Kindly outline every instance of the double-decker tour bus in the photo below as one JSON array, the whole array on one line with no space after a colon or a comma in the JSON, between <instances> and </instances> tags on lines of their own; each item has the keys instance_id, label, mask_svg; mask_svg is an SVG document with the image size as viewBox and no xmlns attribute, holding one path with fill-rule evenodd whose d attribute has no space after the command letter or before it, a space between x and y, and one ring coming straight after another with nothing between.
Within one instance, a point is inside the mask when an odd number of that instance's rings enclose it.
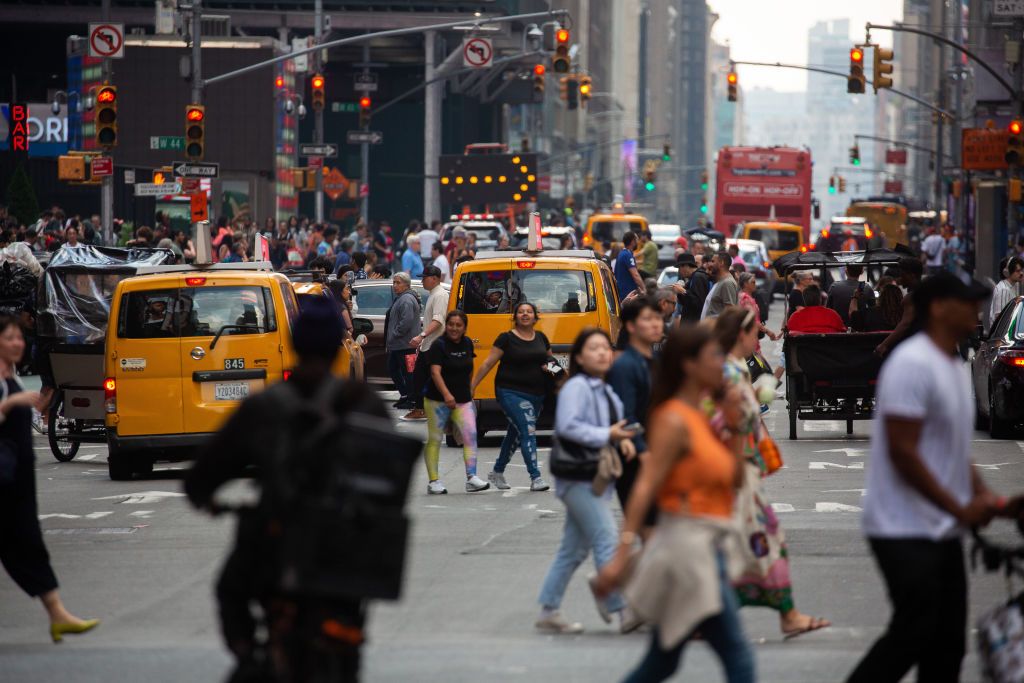
<instances>
[{"instance_id":1,"label":"double-decker tour bus","mask_svg":"<svg viewBox=\"0 0 1024 683\"><path fill-rule=\"evenodd\" d=\"M810 243L812 188L812 169L810 150L779 146L773 147L726 146L718 152L716 171L715 228L731 236L736 225L743 222L772 220L800 225L804 231L804 243Z\"/></svg>"}]
</instances>

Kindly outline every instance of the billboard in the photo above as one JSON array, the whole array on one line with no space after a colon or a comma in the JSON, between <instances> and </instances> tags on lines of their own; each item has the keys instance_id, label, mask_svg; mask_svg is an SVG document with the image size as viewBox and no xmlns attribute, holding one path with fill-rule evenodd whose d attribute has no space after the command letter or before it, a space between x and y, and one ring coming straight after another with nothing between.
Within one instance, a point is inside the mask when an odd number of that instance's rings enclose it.
<instances>
[{"instance_id":1,"label":"billboard","mask_svg":"<svg viewBox=\"0 0 1024 683\"><path fill-rule=\"evenodd\" d=\"M441 202L452 204L477 204L535 202L538 193L537 172L538 174L537 154L465 154L459 155L441 155L439 161L439 175Z\"/></svg>"}]
</instances>

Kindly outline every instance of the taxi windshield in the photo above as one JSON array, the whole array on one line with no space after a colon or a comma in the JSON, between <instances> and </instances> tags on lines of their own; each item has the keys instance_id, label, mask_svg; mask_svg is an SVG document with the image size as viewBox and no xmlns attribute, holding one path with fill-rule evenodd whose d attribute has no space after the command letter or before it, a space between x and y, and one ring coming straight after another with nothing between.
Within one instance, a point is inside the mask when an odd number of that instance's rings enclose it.
<instances>
[{"instance_id":1,"label":"taxi windshield","mask_svg":"<svg viewBox=\"0 0 1024 683\"><path fill-rule=\"evenodd\" d=\"M123 294L118 323L118 337L127 339L214 336L223 330L223 335L258 334L276 329L270 290L259 286L239 286L186 289L162 289L133 291Z\"/></svg>"},{"instance_id":2,"label":"taxi windshield","mask_svg":"<svg viewBox=\"0 0 1024 683\"><path fill-rule=\"evenodd\" d=\"M800 248L800 234L794 230L783 230L772 228L748 228L747 239L759 241L763 242L766 248L770 250L779 250L792 251Z\"/></svg>"},{"instance_id":3,"label":"taxi windshield","mask_svg":"<svg viewBox=\"0 0 1024 683\"><path fill-rule=\"evenodd\" d=\"M457 307L468 314L511 314L517 304L524 302L534 303L540 313L574 313L595 311L597 306L592 277L589 272L577 270L493 270L470 272L463 275L459 287L459 298Z\"/></svg>"}]
</instances>

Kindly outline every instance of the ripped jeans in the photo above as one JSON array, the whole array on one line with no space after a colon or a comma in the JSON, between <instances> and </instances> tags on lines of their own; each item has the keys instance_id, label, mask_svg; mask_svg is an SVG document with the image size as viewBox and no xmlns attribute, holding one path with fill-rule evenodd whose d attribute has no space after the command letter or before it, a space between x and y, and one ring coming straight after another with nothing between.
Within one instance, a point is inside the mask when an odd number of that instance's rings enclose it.
<instances>
[{"instance_id":1,"label":"ripped jeans","mask_svg":"<svg viewBox=\"0 0 1024 683\"><path fill-rule=\"evenodd\" d=\"M424 398L428 422L428 438L424 453L426 467L430 481L435 481L439 478L438 469L440 450L446 424L450 419L460 435L463 443L463 455L467 479L476 475L477 455L477 438L475 405L472 401L456 405L455 409L448 408L445 403Z\"/></svg>"},{"instance_id":2,"label":"ripped jeans","mask_svg":"<svg viewBox=\"0 0 1024 683\"><path fill-rule=\"evenodd\" d=\"M496 387L496 398L508 421L508 430L502 442L498 458L494 465L494 472L503 473L517 447L521 447L524 459L530 478L535 479L541 476L537 461L536 425L543 407L544 395L534 395Z\"/></svg>"}]
</instances>

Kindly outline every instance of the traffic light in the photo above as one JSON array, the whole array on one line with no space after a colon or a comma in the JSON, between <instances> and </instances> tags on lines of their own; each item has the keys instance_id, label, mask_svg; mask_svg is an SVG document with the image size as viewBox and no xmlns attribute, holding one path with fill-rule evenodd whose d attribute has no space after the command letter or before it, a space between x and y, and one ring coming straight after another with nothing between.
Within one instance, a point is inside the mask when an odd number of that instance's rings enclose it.
<instances>
[{"instance_id":1,"label":"traffic light","mask_svg":"<svg viewBox=\"0 0 1024 683\"><path fill-rule=\"evenodd\" d=\"M284 88L285 82L283 75L277 75L274 80L275 87L279 89Z\"/></svg>"},{"instance_id":2,"label":"traffic light","mask_svg":"<svg viewBox=\"0 0 1024 683\"><path fill-rule=\"evenodd\" d=\"M727 100L730 102L737 102L738 78L738 74L734 71L730 71L727 75L727 83L728 93Z\"/></svg>"},{"instance_id":3,"label":"traffic light","mask_svg":"<svg viewBox=\"0 0 1024 683\"><path fill-rule=\"evenodd\" d=\"M848 81L847 92L851 94L863 94L865 90L866 79L864 73L864 53L862 48L855 47L850 50L850 63Z\"/></svg>"},{"instance_id":4,"label":"traffic light","mask_svg":"<svg viewBox=\"0 0 1024 683\"><path fill-rule=\"evenodd\" d=\"M830 176L829 181L828 194L836 194L836 180L835 176Z\"/></svg>"},{"instance_id":5,"label":"traffic light","mask_svg":"<svg viewBox=\"0 0 1024 683\"><path fill-rule=\"evenodd\" d=\"M846 189L846 179L842 176L838 176L838 189L839 193L845 193Z\"/></svg>"},{"instance_id":6,"label":"traffic light","mask_svg":"<svg viewBox=\"0 0 1024 683\"><path fill-rule=\"evenodd\" d=\"M701 172L701 191L707 191L708 187L708 173L706 170Z\"/></svg>"},{"instance_id":7,"label":"traffic light","mask_svg":"<svg viewBox=\"0 0 1024 683\"><path fill-rule=\"evenodd\" d=\"M644 163L643 174L643 178L645 182L645 189L649 192L654 191L656 187L655 180L656 182L656 165L651 159Z\"/></svg>"},{"instance_id":8,"label":"traffic light","mask_svg":"<svg viewBox=\"0 0 1024 683\"><path fill-rule=\"evenodd\" d=\"M325 92L324 94L325 79L323 75L319 74L315 74L311 79L312 93L312 106L315 111L323 111L325 104Z\"/></svg>"},{"instance_id":9,"label":"traffic light","mask_svg":"<svg viewBox=\"0 0 1024 683\"><path fill-rule=\"evenodd\" d=\"M95 98L95 113L94 124L96 145L108 149L117 146L118 127L117 120L117 87L109 85L103 85L97 92Z\"/></svg>"},{"instance_id":10,"label":"traffic light","mask_svg":"<svg viewBox=\"0 0 1024 683\"><path fill-rule=\"evenodd\" d=\"M885 75L893 73L893 65L890 63L894 56L894 50L875 46L873 58L873 87L876 94L879 89L886 88L891 88L893 84L893 79Z\"/></svg>"},{"instance_id":11,"label":"traffic light","mask_svg":"<svg viewBox=\"0 0 1024 683\"><path fill-rule=\"evenodd\" d=\"M197 104L188 104L185 109L185 149L186 157L190 160L203 160L205 149L205 106Z\"/></svg>"},{"instance_id":12,"label":"traffic light","mask_svg":"<svg viewBox=\"0 0 1024 683\"><path fill-rule=\"evenodd\" d=\"M363 129L367 129L370 123L372 101L370 97L363 95L359 101L359 126Z\"/></svg>"},{"instance_id":13,"label":"traffic light","mask_svg":"<svg viewBox=\"0 0 1024 683\"><path fill-rule=\"evenodd\" d=\"M557 73L568 73L570 66L569 47L570 33L568 29L562 28L558 28L555 33L556 43L555 53L552 59L552 70Z\"/></svg>"},{"instance_id":14,"label":"traffic light","mask_svg":"<svg viewBox=\"0 0 1024 683\"><path fill-rule=\"evenodd\" d=\"M859 166L861 162L860 155L859 145L855 143L855 145L849 149L849 162L855 166Z\"/></svg>"},{"instance_id":15,"label":"traffic light","mask_svg":"<svg viewBox=\"0 0 1024 683\"><path fill-rule=\"evenodd\" d=\"M706 196L702 196L700 208L700 212L706 215L709 209L707 200Z\"/></svg>"},{"instance_id":16,"label":"traffic light","mask_svg":"<svg viewBox=\"0 0 1024 683\"><path fill-rule=\"evenodd\" d=\"M591 99L593 93L592 88L592 80L590 76L584 75L579 79L579 87L580 101L583 106L586 106L587 102Z\"/></svg>"},{"instance_id":17,"label":"traffic light","mask_svg":"<svg viewBox=\"0 0 1024 683\"><path fill-rule=\"evenodd\" d=\"M662 162L663 161L667 162L671 160L671 148L670 144L665 143L663 146Z\"/></svg>"},{"instance_id":18,"label":"traffic light","mask_svg":"<svg viewBox=\"0 0 1024 683\"><path fill-rule=\"evenodd\" d=\"M1004 157L1007 164L1013 166L1020 165L1024 157L1024 148L1021 135L1024 130L1024 122L1017 120L1012 120L1008 127L1008 133L1007 144Z\"/></svg>"},{"instance_id":19,"label":"traffic light","mask_svg":"<svg viewBox=\"0 0 1024 683\"><path fill-rule=\"evenodd\" d=\"M579 100L579 82L574 74L573 76L564 76L560 78L560 96L562 100L566 102L568 110L574 110L578 108Z\"/></svg>"},{"instance_id":20,"label":"traffic light","mask_svg":"<svg viewBox=\"0 0 1024 683\"><path fill-rule=\"evenodd\" d=\"M546 67L542 64L539 63L533 66L533 89L535 94L543 94L545 89L545 81Z\"/></svg>"}]
</instances>

